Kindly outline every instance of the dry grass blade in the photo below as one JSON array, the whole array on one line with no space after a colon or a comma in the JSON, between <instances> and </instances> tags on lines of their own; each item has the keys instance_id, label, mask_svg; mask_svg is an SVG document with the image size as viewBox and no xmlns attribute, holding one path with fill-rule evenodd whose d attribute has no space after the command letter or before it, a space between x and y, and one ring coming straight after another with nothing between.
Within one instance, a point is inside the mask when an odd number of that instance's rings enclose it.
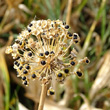
<instances>
[{"instance_id":1,"label":"dry grass blade","mask_svg":"<svg viewBox=\"0 0 110 110\"><path fill-rule=\"evenodd\" d=\"M68 3L68 8L67 13L66 22L69 26L70 22L71 11L72 5L72 0L69 0Z\"/></svg>"},{"instance_id":2,"label":"dry grass blade","mask_svg":"<svg viewBox=\"0 0 110 110\"><path fill-rule=\"evenodd\" d=\"M95 35L96 33L95 38L95 40L96 52L95 51L96 56L99 56L102 50L102 47L101 43L100 34L99 36L96 32Z\"/></svg>"},{"instance_id":3,"label":"dry grass blade","mask_svg":"<svg viewBox=\"0 0 110 110\"><path fill-rule=\"evenodd\" d=\"M3 81L1 77L1 74L0 77L0 110L4 110L3 97L3 86L2 88L3 84L2 86Z\"/></svg>"},{"instance_id":4,"label":"dry grass blade","mask_svg":"<svg viewBox=\"0 0 110 110\"><path fill-rule=\"evenodd\" d=\"M9 110L9 105L10 91L10 82L9 75L6 63L4 55L5 48L1 48L0 51L0 66L1 74L3 78L4 84L3 84L5 91L5 110Z\"/></svg>"},{"instance_id":5,"label":"dry grass blade","mask_svg":"<svg viewBox=\"0 0 110 110\"><path fill-rule=\"evenodd\" d=\"M61 106L56 103L52 101L46 100L46 102L44 106L44 110L72 110L72 109Z\"/></svg>"},{"instance_id":6,"label":"dry grass blade","mask_svg":"<svg viewBox=\"0 0 110 110\"><path fill-rule=\"evenodd\" d=\"M66 79L65 84L65 92L64 97L59 103L59 105L66 106L70 105L69 104L69 100L70 101L72 97L70 96L73 96L74 90L72 89L73 87L71 78L70 77Z\"/></svg>"},{"instance_id":7,"label":"dry grass blade","mask_svg":"<svg viewBox=\"0 0 110 110\"><path fill-rule=\"evenodd\" d=\"M19 9L20 9L24 11L29 14L32 14L32 10L31 12L24 4L20 4L18 5Z\"/></svg>"},{"instance_id":8,"label":"dry grass blade","mask_svg":"<svg viewBox=\"0 0 110 110\"><path fill-rule=\"evenodd\" d=\"M88 110L88 105L87 104L83 104L79 110ZM91 107L91 109L89 110L102 110L104 109L94 108L96 107Z\"/></svg>"},{"instance_id":9,"label":"dry grass blade","mask_svg":"<svg viewBox=\"0 0 110 110\"><path fill-rule=\"evenodd\" d=\"M83 103L79 110L101 110L103 109L99 109L94 107L90 105L89 100L84 96L86 95L80 94L78 95L81 96L84 101L84 105Z\"/></svg>"},{"instance_id":10,"label":"dry grass blade","mask_svg":"<svg viewBox=\"0 0 110 110\"><path fill-rule=\"evenodd\" d=\"M2 30L0 30L0 34L2 34L10 31L16 23L15 22L14 20L13 22L11 22L8 24L4 26Z\"/></svg>"},{"instance_id":11,"label":"dry grass blade","mask_svg":"<svg viewBox=\"0 0 110 110\"><path fill-rule=\"evenodd\" d=\"M97 76L93 84L89 94L91 101L99 91L103 88L107 86L108 86L110 78L110 66L109 68L110 64L110 51L109 51L105 54L104 59L105 59L103 64L99 71Z\"/></svg>"},{"instance_id":12,"label":"dry grass blade","mask_svg":"<svg viewBox=\"0 0 110 110\"><path fill-rule=\"evenodd\" d=\"M35 102L36 103L40 102L39 101L39 99L41 88L40 82L37 80L33 81L31 81L29 86L24 89L26 89L26 93L25 96L29 98Z\"/></svg>"}]
</instances>

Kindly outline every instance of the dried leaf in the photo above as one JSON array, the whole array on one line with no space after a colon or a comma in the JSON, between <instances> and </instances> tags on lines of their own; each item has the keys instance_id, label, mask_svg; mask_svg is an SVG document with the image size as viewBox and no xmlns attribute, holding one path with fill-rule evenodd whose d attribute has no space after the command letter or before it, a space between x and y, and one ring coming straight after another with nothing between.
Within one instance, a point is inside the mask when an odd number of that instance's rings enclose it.
<instances>
[{"instance_id":1,"label":"dried leaf","mask_svg":"<svg viewBox=\"0 0 110 110\"><path fill-rule=\"evenodd\" d=\"M110 66L109 68L110 64L110 51L109 51L104 55L104 59L105 59L103 64L100 69L99 68L98 74L93 84L89 94L91 100L92 99L93 99L98 92L105 87L109 85L110 81L109 82L110 78L110 73L109 75L110 71Z\"/></svg>"}]
</instances>

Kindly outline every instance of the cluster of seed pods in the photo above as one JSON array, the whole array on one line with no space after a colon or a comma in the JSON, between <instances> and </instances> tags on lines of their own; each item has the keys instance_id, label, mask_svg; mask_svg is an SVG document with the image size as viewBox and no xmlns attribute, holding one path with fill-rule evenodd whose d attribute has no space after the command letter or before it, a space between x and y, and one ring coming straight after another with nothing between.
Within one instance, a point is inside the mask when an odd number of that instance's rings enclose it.
<instances>
[{"instance_id":1,"label":"cluster of seed pods","mask_svg":"<svg viewBox=\"0 0 110 110\"><path fill-rule=\"evenodd\" d=\"M47 19L49 20L33 20L27 27L27 29L23 30L17 37L14 44L12 46L8 46L6 50L7 55L8 54L11 53L13 58L13 59L17 59L14 61L14 67L17 71L17 75L19 78L20 76L22 80L24 85L29 85L30 80L32 80L36 79L41 81L41 83L46 84L51 83L53 78L54 78L59 82L64 82L65 78L70 75L72 74L76 74L78 77L82 77L83 74L79 68L75 73L74 71L74 67L79 64L84 63L88 64L89 63L89 59L86 57L83 59L77 60L77 52L74 48L72 49L69 48L73 45L77 45L80 41L80 36L79 38L78 34L69 32L69 25L66 25L66 23L59 20L53 20ZM54 94L54 90L50 86L49 93L53 95Z\"/></svg>"}]
</instances>

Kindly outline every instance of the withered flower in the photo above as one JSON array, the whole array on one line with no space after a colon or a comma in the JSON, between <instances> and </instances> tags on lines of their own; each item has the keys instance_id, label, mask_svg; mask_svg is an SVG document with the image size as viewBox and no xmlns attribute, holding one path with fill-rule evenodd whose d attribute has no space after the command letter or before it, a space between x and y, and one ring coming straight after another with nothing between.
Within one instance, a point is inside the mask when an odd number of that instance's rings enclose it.
<instances>
[{"instance_id":1,"label":"withered flower","mask_svg":"<svg viewBox=\"0 0 110 110\"><path fill-rule=\"evenodd\" d=\"M70 47L74 44L78 44L80 41L80 37L75 33L72 34L72 33L68 31L70 27L63 22L59 20L54 20L52 21L48 19L49 20L37 20L39 21L33 20L27 27L27 29L23 30L17 37L14 44L11 46L7 47L6 52L7 54L11 53L13 57L13 59L17 59L14 62L14 67L17 71L17 76L22 78L23 84L28 85L30 81L31 80L38 79L44 84L48 84L49 82L51 83L53 78L54 78L59 82L63 83L66 77L74 73L80 77L82 76L82 72L78 70L79 71L75 72L73 71L75 66L80 63L89 63L89 59L87 57L83 58L85 59L77 60L77 53L75 49L73 48L71 51ZM50 91L50 94L54 94L54 89L53 91L51 87Z\"/></svg>"}]
</instances>

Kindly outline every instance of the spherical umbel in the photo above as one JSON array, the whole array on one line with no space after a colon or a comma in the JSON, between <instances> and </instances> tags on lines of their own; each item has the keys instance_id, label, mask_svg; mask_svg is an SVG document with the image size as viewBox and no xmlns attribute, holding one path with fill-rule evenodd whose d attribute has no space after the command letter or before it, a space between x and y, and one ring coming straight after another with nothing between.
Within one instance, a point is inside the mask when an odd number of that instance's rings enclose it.
<instances>
[{"instance_id":1,"label":"spherical umbel","mask_svg":"<svg viewBox=\"0 0 110 110\"><path fill-rule=\"evenodd\" d=\"M88 58L86 56L85 58L80 60L78 59L77 58L78 52L76 52L74 46L76 47L80 42L80 38L78 34L76 33L71 33L69 29L71 28L66 22L59 20L53 20L47 19L49 20L34 20L31 22L29 24L17 37L14 44L12 46L8 46L5 53L9 54L11 53L14 60L15 58L14 65L14 69L16 69L19 74L17 74L17 77L21 77L21 79L23 82L23 84L27 86L29 84L30 80L36 80L36 79L40 80L42 84L46 84L51 83L54 77L58 82L63 83L65 80L65 78L73 73L74 73L74 69L78 64L83 64L81 63L87 64L90 62ZM83 73L82 72L78 70L75 74L79 77L83 77ZM49 91L48 91L50 95L54 95L54 93L53 89L49 89Z\"/></svg>"}]
</instances>

